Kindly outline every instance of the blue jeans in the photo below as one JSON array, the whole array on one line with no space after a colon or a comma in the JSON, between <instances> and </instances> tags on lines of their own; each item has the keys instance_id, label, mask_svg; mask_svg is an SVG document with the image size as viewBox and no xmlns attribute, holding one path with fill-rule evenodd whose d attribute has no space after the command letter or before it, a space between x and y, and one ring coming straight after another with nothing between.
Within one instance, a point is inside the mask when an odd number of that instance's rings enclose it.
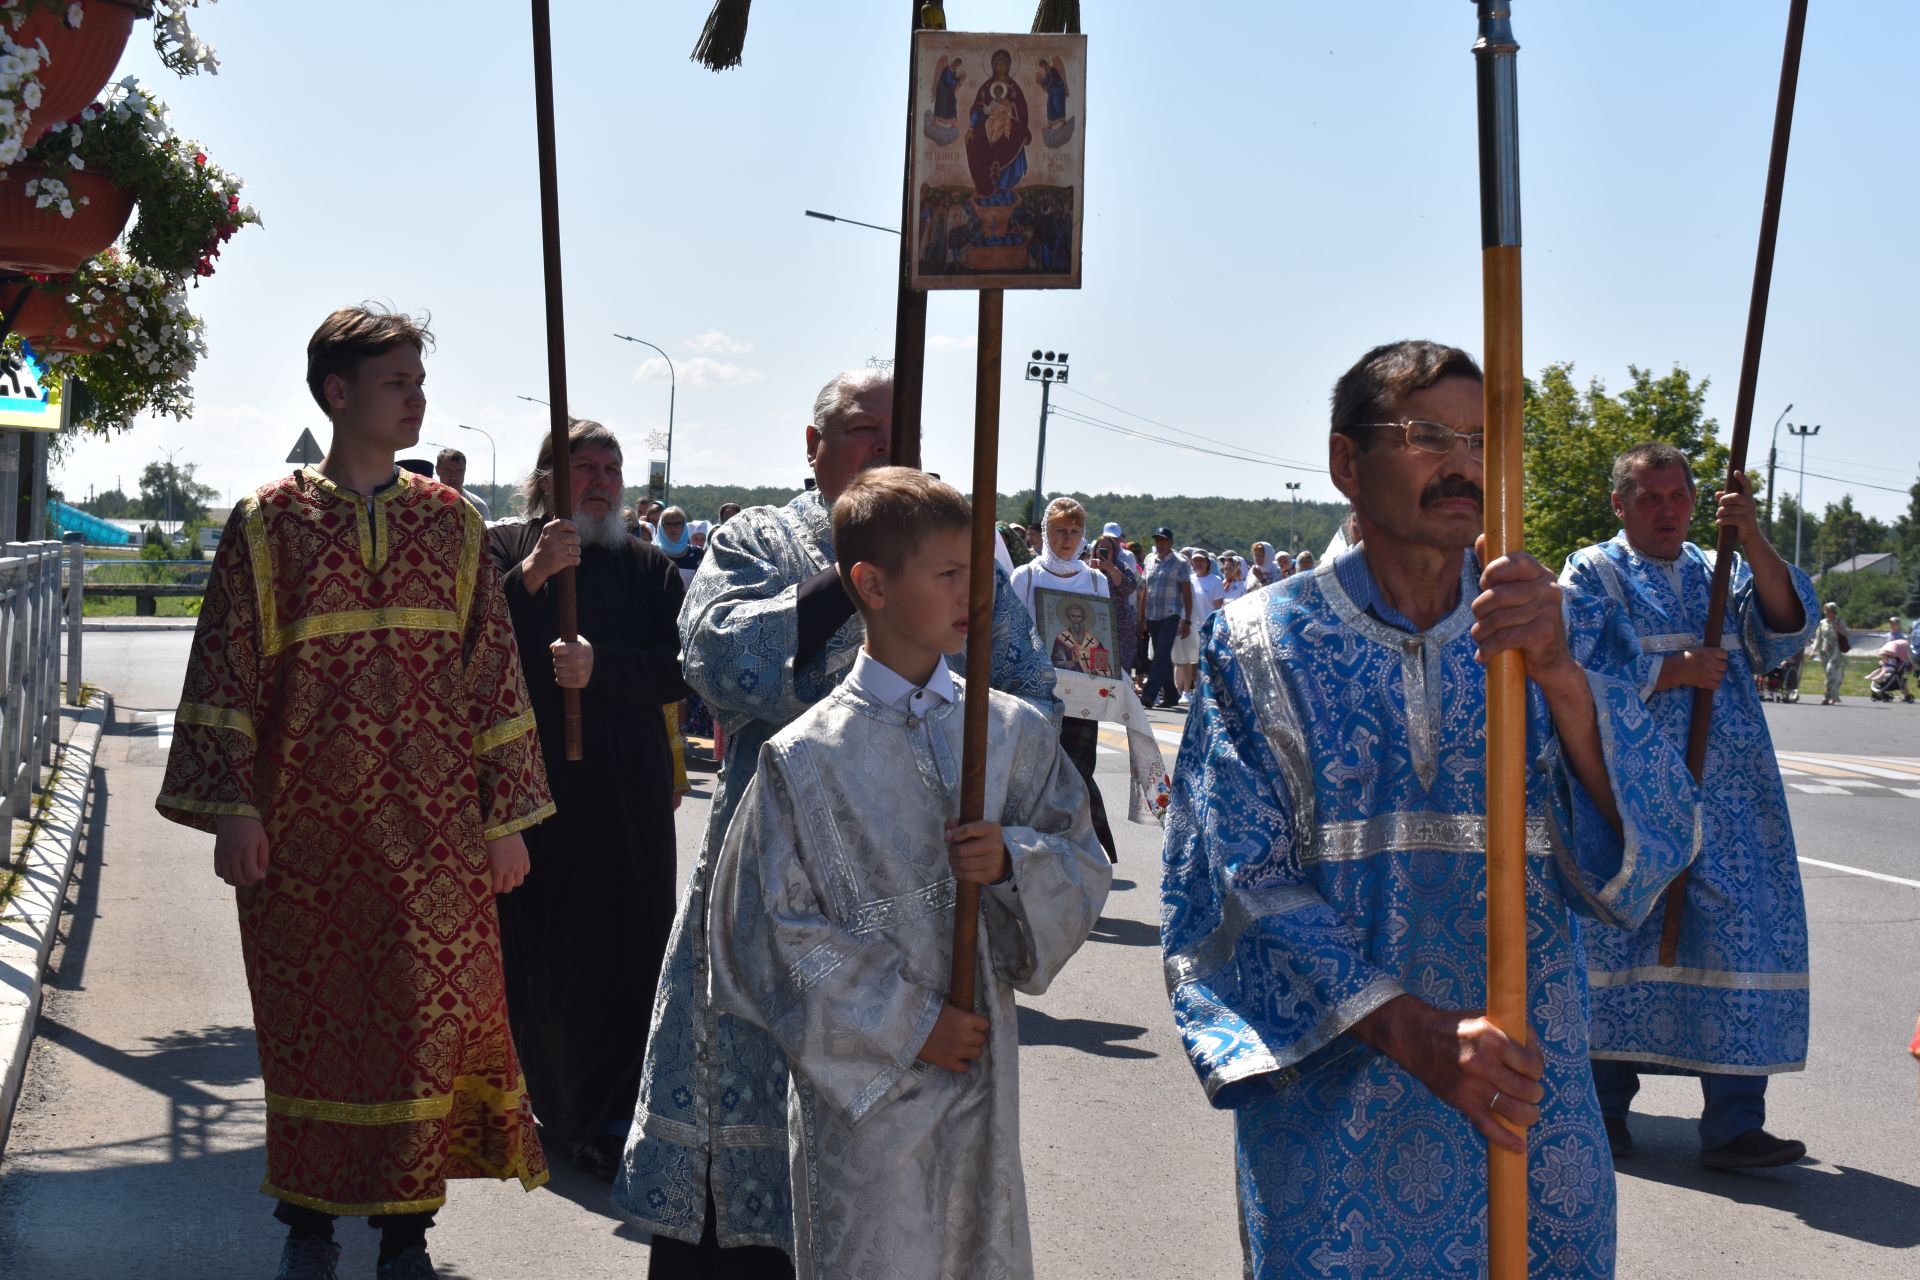
<instances>
[{"instance_id":1,"label":"blue jeans","mask_svg":"<svg viewBox=\"0 0 1920 1280\"><path fill-rule=\"evenodd\" d=\"M1181 615L1175 614L1164 618L1148 620L1149 637L1152 643L1152 661L1141 696L1143 704L1150 708L1154 706L1162 692L1171 690L1173 681L1172 649L1177 638Z\"/></svg>"},{"instance_id":2,"label":"blue jeans","mask_svg":"<svg viewBox=\"0 0 1920 1280\"><path fill-rule=\"evenodd\" d=\"M1703 1151L1719 1147L1764 1124L1767 1076L1699 1073L1704 1102L1698 1128ZM1602 1113L1609 1118L1624 1119L1640 1086L1640 1067L1632 1063L1596 1059L1591 1065Z\"/></svg>"}]
</instances>

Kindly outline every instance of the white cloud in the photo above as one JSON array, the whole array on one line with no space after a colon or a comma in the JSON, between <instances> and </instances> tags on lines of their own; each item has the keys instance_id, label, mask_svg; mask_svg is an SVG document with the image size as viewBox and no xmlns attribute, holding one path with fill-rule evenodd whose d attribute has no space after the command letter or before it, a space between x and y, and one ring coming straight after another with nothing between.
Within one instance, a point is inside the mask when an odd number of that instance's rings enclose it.
<instances>
[{"instance_id":1,"label":"white cloud","mask_svg":"<svg viewBox=\"0 0 1920 1280\"><path fill-rule=\"evenodd\" d=\"M753 343L739 341L716 329L711 329L681 343L682 348L706 355L740 355L753 351Z\"/></svg>"},{"instance_id":2,"label":"white cloud","mask_svg":"<svg viewBox=\"0 0 1920 1280\"><path fill-rule=\"evenodd\" d=\"M977 335L968 335L964 337L958 337L942 334L936 334L927 338L927 349L937 351L972 349L977 348Z\"/></svg>"},{"instance_id":3,"label":"white cloud","mask_svg":"<svg viewBox=\"0 0 1920 1280\"><path fill-rule=\"evenodd\" d=\"M761 381L764 375L758 370L704 356L679 361L675 366L679 379L694 387L739 386ZM635 370L631 381L635 383L651 383L669 380L670 374L667 362L658 356L643 361Z\"/></svg>"}]
</instances>

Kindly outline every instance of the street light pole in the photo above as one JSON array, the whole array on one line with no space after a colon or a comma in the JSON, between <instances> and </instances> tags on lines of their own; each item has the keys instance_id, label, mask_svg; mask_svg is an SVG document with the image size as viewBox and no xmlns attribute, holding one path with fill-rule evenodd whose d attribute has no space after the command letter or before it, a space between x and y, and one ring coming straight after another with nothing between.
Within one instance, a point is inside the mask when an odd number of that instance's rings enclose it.
<instances>
[{"instance_id":1,"label":"street light pole","mask_svg":"<svg viewBox=\"0 0 1920 1280\"><path fill-rule=\"evenodd\" d=\"M167 459L167 470L164 476L166 488L166 519L169 524L173 522L174 491L177 486L177 472L173 462L178 453L185 450L185 445L171 451L159 450ZM170 545L173 536L170 532L166 536Z\"/></svg>"},{"instance_id":2,"label":"street light pole","mask_svg":"<svg viewBox=\"0 0 1920 1280\"><path fill-rule=\"evenodd\" d=\"M614 337L633 343L645 346L657 352L666 361L670 375L670 394L666 465L663 483L662 501L671 503L671 470L673 447L674 413L677 396L677 376L671 357L655 344L627 335L615 333Z\"/></svg>"},{"instance_id":3,"label":"street light pole","mask_svg":"<svg viewBox=\"0 0 1920 1280\"><path fill-rule=\"evenodd\" d=\"M1804 522L1804 504L1805 456L1806 440L1808 436L1817 435L1821 429L1820 425L1808 426L1804 425L1786 424L1790 434L1801 438L1801 456L1799 494L1797 501L1794 564L1796 568L1801 567L1802 537Z\"/></svg>"},{"instance_id":4,"label":"street light pole","mask_svg":"<svg viewBox=\"0 0 1920 1280\"><path fill-rule=\"evenodd\" d=\"M1773 526L1775 507L1775 495L1774 482L1778 432L1786 413L1791 411L1793 406L1791 401L1777 418L1773 431L1768 461L1767 518L1767 531L1770 539L1773 534Z\"/></svg>"},{"instance_id":5,"label":"street light pole","mask_svg":"<svg viewBox=\"0 0 1920 1280\"><path fill-rule=\"evenodd\" d=\"M1033 503L1032 527L1044 529L1045 503L1043 482L1046 430L1050 407L1050 387L1057 383L1063 384L1069 379L1068 353L1035 349L1026 370L1026 380L1041 383L1042 392L1036 465L1035 493ZM975 495L976 502L981 500L980 495Z\"/></svg>"},{"instance_id":6,"label":"street light pole","mask_svg":"<svg viewBox=\"0 0 1920 1280\"><path fill-rule=\"evenodd\" d=\"M492 459L491 467L492 477L490 488L497 489L497 447L491 434L483 429L465 424L456 424L457 428L482 434L489 442Z\"/></svg>"},{"instance_id":7,"label":"street light pole","mask_svg":"<svg viewBox=\"0 0 1920 1280\"><path fill-rule=\"evenodd\" d=\"M1289 553L1298 548L1299 542L1298 524L1299 496L1298 492L1302 486L1302 482L1284 482L1285 488L1289 491L1292 502L1293 516L1290 532L1290 540Z\"/></svg>"}]
</instances>

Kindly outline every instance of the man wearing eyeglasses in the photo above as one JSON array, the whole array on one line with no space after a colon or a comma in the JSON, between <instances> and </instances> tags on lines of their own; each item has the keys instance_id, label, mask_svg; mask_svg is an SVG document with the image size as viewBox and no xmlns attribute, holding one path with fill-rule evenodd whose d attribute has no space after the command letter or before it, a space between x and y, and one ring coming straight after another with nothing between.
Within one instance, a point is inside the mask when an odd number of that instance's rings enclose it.
<instances>
[{"instance_id":1,"label":"man wearing eyeglasses","mask_svg":"<svg viewBox=\"0 0 1920 1280\"><path fill-rule=\"evenodd\" d=\"M1468 1273L1487 1248L1487 1143L1530 1153L1530 1247L1557 1277L1612 1275L1615 1198L1604 1130L1590 1080L1576 912L1631 927L1693 855L1697 793L1680 757L1641 710L1626 619L1602 596L1563 601L1551 572L1522 553L1482 566L1474 548L1482 529L1483 379L1467 353L1431 342L1399 342L1370 351L1335 384L1330 475L1356 511L1361 540L1325 566L1229 604L1211 628L1173 786L1162 882L1165 965L1177 1025L1212 1105L1233 1111L1247 1273L1258 1278L1325 1273L1330 1258L1383 1277ZM1485 658L1509 650L1523 654L1528 677L1528 996L1533 1036L1512 1040L1485 1020Z\"/></svg>"},{"instance_id":2,"label":"man wearing eyeglasses","mask_svg":"<svg viewBox=\"0 0 1920 1280\"><path fill-rule=\"evenodd\" d=\"M1697 501L1690 458L1672 445L1653 441L1625 451L1612 467L1612 507L1624 527L1616 537L1570 556L1561 580L1571 592L1610 596L1624 606L1638 635L1640 687L1648 711L1677 748L1689 738L1695 688L1715 689L1702 802L1703 850L1688 877L1673 959L1662 961L1669 901L1633 935L1603 930L1588 940L1595 1080L1615 1157L1632 1153L1628 1109L1645 1071L1697 1075L1701 1081L1700 1164L1711 1169L1750 1169L1790 1164L1806 1156L1805 1144L1765 1132L1765 1093L1770 1074L1804 1069L1809 1030L1808 937L1798 862L1784 789L1754 679L1802 651L1821 616L1809 577L1786 563L1759 530L1746 477L1716 496L1716 523L1739 532L1739 549L1731 568L1723 647L1703 646L1714 555L1686 539Z\"/></svg>"}]
</instances>

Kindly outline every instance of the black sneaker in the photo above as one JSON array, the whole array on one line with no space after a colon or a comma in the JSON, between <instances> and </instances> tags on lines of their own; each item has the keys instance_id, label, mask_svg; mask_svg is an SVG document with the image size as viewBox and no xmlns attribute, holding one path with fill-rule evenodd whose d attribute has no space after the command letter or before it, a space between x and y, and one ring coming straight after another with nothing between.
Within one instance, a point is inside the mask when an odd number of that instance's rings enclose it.
<instances>
[{"instance_id":1,"label":"black sneaker","mask_svg":"<svg viewBox=\"0 0 1920 1280\"><path fill-rule=\"evenodd\" d=\"M624 1152L625 1136L604 1134L575 1145L570 1152L570 1159L580 1170L611 1184L619 1170Z\"/></svg>"},{"instance_id":2,"label":"black sneaker","mask_svg":"<svg viewBox=\"0 0 1920 1280\"><path fill-rule=\"evenodd\" d=\"M1769 1134L1763 1129L1755 1128L1727 1143L1701 1152L1699 1162L1705 1169L1726 1171L1777 1167L1796 1163L1807 1155L1805 1144L1799 1141L1782 1139Z\"/></svg>"},{"instance_id":3,"label":"black sneaker","mask_svg":"<svg viewBox=\"0 0 1920 1280\"><path fill-rule=\"evenodd\" d=\"M285 1242L274 1280L337 1280L337 1265L341 1251L340 1246L331 1239L316 1237L288 1238Z\"/></svg>"},{"instance_id":4,"label":"black sneaker","mask_svg":"<svg viewBox=\"0 0 1920 1280\"><path fill-rule=\"evenodd\" d=\"M1611 1155L1616 1159L1625 1158L1632 1154L1634 1142L1625 1117L1610 1117L1602 1117Z\"/></svg>"},{"instance_id":5,"label":"black sneaker","mask_svg":"<svg viewBox=\"0 0 1920 1280\"><path fill-rule=\"evenodd\" d=\"M436 1272L425 1246L415 1246L407 1249L393 1260L378 1264L375 1280L435 1280Z\"/></svg>"}]
</instances>

